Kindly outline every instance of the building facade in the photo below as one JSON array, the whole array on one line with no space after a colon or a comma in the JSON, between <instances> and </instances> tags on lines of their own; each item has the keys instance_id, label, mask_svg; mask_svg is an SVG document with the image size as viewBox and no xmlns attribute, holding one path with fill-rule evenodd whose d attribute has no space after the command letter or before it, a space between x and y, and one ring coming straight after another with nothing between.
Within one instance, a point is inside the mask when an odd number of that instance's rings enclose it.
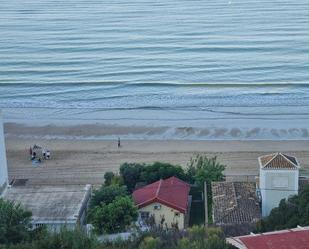
<instances>
[{"instance_id":1,"label":"building facade","mask_svg":"<svg viewBox=\"0 0 309 249\"><path fill-rule=\"evenodd\" d=\"M60 186L36 186L17 186L13 186L7 190L4 196L5 199L20 204L25 208L32 212L32 223L34 227L39 227L44 225L51 231L59 231L64 226L68 229L73 229L77 226L86 227L86 212L91 195L91 185L79 186L80 185Z\"/></svg>"},{"instance_id":2,"label":"building facade","mask_svg":"<svg viewBox=\"0 0 309 249\"><path fill-rule=\"evenodd\" d=\"M173 224L177 225L179 229L184 229L185 225L185 213L180 212L178 209L172 208L168 206L158 202L155 202L139 209L139 218L142 219L148 218L152 215L156 224L164 226L171 228Z\"/></svg>"},{"instance_id":3,"label":"building facade","mask_svg":"<svg viewBox=\"0 0 309 249\"><path fill-rule=\"evenodd\" d=\"M160 180L134 191L133 194L133 198L139 210L139 219L144 221L150 218L154 220L155 224L164 228L178 227L180 229L184 229L186 225L186 221L188 217L189 207L189 197L190 185L175 177L171 177L165 180Z\"/></svg>"},{"instance_id":4,"label":"building facade","mask_svg":"<svg viewBox=\"0 0 309 249\"><path fill-rule=\"evenodd\" d=\"M262 203L262 216L264 217L269 215L271 210L279 205L281 200L290 196L298 194L299 180L299 170L300 166L296 158L291 156L286 155L281 153L272 154L259 157L260 173L259 188L261 193Z\"/></svg>"}]
</instances>

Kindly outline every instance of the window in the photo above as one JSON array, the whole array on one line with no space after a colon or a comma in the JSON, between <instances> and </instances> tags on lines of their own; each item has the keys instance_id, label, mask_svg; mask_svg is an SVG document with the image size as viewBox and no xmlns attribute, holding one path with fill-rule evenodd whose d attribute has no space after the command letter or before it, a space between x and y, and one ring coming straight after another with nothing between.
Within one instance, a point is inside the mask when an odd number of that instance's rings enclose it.
<instances>
[{"instance_id":1,"label":"window","mask_svg":"<svg viewBox=\"0 0 309 249\"><path fill-rule=\"evenodd\" d=\"M289 178L285 176L273 176L272 179L272 187L277 188L288 188L289 184Z\"/></svg>"},{"instance_id":2,"label":"window","mask_svg":"<svg viewBox=\"0 0 309 249\"><path fill-rule=\"evenodd\" d=\"M154 209L156 210L160 210L161 209L161 205L157 204L159 205L154 205Z\"/></svg>"},{"instance_id":3,"label":"window","mask_svg":"<svg viewBox=\"0 0 309 249\"><path fill-rule=\"evenodd\" d=\"M149 212L146 212L142 211L141 213L140 211L140 216L142 220L145 220L149 218Z\"/></svg>"}]
</instances>

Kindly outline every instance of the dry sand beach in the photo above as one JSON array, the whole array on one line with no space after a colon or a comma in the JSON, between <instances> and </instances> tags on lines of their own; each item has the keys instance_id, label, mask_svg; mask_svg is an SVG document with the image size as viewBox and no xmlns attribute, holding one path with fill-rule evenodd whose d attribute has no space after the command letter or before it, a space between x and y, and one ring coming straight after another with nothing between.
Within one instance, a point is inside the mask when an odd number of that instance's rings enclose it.
<instances>
[{"instance_id":1,"label":"dry sand beach","mask_svg":"<svg viewBox=\"0 0 309 249\"><path fill-rule=\"evenodd\" d=\"M169 140L162 141L156 140L131 140L121 141L122 147L117 149L117 140L72 140L50 139L29 139L13 137L8 136L6 139L9 174L10 179L17 178L29 179L29 183L44 184L83 184L90 183L96 185L102 183L105 171L112 171L117 172L121 163L127 162L146 162L163 161L181 165L185 167L190 157L196 153L204 153L210 156L218 156L219 160L227 165L226 171L226 175L235 179L246 179L246 175L250 175L249 180L258 173L258 163L257 158L261 155L278 151L284 152L296 156L305 170L309 170L309 141L199 141ZM28 154L29 147L34 144L38 144L52 150L52 160L42 162L38 167L32 165Z\"/></svg>"}]
</instances>

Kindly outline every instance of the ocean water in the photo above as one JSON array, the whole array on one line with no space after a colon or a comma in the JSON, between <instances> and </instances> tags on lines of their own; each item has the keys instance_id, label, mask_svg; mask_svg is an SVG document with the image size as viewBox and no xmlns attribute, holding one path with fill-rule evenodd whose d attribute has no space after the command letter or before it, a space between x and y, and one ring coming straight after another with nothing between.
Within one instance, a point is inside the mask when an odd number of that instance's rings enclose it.
<instances>
[{"instance_id":1,"label":"ocean water","mask_svg":"<svg viewBox=\"0 0 309 249\"><path fill-rule=\"evenodd\" d=\"M37 125L49 123L64 124L100 123L110 125L148 127L165 127L164 132L154 134L150 132L127 134L127 138L232 139L309 139L309 1L267 0L129 0L125 1L87 0L11 0L0 2L0 106L7 122L31 123Z\"/></svg>"}]
</instances>

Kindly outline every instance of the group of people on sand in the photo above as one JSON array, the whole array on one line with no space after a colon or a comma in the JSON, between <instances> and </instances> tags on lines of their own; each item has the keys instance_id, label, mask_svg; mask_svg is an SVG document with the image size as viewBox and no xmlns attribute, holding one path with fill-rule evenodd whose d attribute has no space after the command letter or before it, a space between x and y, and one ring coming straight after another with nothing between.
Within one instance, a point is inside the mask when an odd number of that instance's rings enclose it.
<instances>
[{"instance_id":1,"label":"group of people on sand","mask_svg":"<svg viewBox=\"0 0 309 249\"><path fill-rule=\"evenodd\" d=\"M50 151L35 144L32 148L32 146L30 146L29 152L31 159L32 162L34 163L38 163L42 162L43 158L45 160L49 160L51 155L51 153Z\"/></svg>"}]
</instances>

